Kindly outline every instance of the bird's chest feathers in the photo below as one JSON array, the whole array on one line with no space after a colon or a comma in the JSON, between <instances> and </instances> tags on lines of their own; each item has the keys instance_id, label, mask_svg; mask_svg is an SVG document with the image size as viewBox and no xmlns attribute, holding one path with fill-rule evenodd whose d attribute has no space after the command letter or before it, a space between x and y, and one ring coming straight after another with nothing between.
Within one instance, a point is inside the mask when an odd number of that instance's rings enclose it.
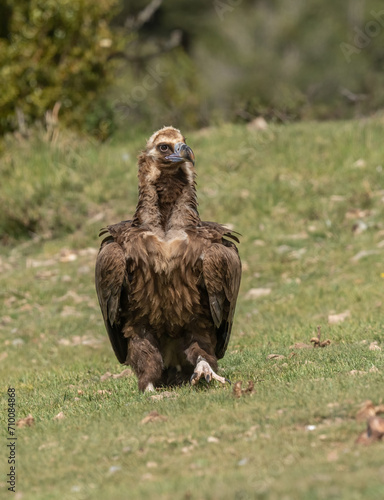
<instances>
[{"instance_id":1,"label":"bird's chest feathers","mask_svg":"<svg viewBox=\"0 0 384 500\"><path fill-rule=\"evenodd\" d=\"M135 242L136 248L133 253L138 254L138 259L132 269L133 282L130 297L131 303L130 307L134 310L138 317L146 318L153 327L160 328L164 325L168 325L167 333L172 336L178 335L178 328L189 322L192 315L198 311L200 299L199 284L202 267L202 255L201 242L190 238L184 230L174 229L166 233L151 231L143 232Z\"/></svg>"},{"instance_id":2,"label":"bird's chest feathers","mask_svg":"<svg viewBox=\"0 0 384 500\"><path fill-rule=\"evenodd\" d=\"M188 257L191 253L191 247L188 235L184 230L171 230L164 234L144 233L142 237L142 243L147 255L147 263L154 273L161 275L170 276L175 270L190 264Z\"/></svg>"}]
</instances>

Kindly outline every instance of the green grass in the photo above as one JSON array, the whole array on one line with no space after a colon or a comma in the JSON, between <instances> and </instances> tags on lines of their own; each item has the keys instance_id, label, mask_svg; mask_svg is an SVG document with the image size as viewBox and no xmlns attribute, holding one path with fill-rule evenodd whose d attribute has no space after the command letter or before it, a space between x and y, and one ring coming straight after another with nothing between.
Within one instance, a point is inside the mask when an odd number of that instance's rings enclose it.
<instances>
[{"instance_id":1,"label":"green grass","mask_svg":"<svg viewBox=\"0 0 384 500\"><path fill-rule=\"evenodd\" d=\"M2 240L14 243L0 247L0 340L4 348L0 354L1 412L6 415L7 385L17 388L17 418L33 414L35 426L17 429L17 491L27 500L134 498L191 499L378 500L384 498L384 449L382 441L366 448L354 442L366 425L355 418L359 405L369 398L376 404L383 402L384 350L369 350L372 341L383 349L383 304L384 176L383 115L369 120L272 126L263 133L232 124L187 135L197 159L199 201L202 218L232 224L243 235L240 247L244 270L232 339L219 370L234 382L254 380L255 394L235 399L231 387L179 387L171 397L157 401L138 393L135 377L99 381L104 372L119 373L123 368L116 362L103 326L93 284L93 272L99 227L131 216L136 203L136 153L144 144L144 136L124 143L99 145L76 142L49 148L44 142L7 151L8 178L2 186L2 203L38 213L34 240L14 240L14 234L24 234L25 226ZM333 344L323 349L291 349L294 342L309 342L318 325ZM271 293L253 300L246 295L252 288L269 288ZM153 409L167 419L144 424L140 421ZM344 322L330 324L327 316L350 311ZM1 431L5 469L6 430L4 417ZM3 212L1 225L9 231L15 228ZM270 353L285 355L283 360L267 360ZM61 411L66 417L60 421L52 418ZM37 196L21 196L29 190Z\"/></svg>"}]
</instances>

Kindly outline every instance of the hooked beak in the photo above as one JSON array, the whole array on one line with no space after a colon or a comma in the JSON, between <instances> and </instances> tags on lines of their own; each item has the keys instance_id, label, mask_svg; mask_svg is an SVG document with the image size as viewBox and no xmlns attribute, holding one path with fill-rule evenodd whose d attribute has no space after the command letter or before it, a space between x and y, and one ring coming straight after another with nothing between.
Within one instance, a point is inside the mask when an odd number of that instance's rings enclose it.
<instances>
[{"instance_id":1,"label":"hooked beak","mask_svg":"<svg viewBox=\"0 0 384 500\"><path fill-rule=\"evenodd\" d=\"M195 158L194 154L191 148L184 143L180 142L175 145L174 153L170 154L164 158L175 163L187 161L191 162L194 166Z\"/></svg>"}]
</instances>

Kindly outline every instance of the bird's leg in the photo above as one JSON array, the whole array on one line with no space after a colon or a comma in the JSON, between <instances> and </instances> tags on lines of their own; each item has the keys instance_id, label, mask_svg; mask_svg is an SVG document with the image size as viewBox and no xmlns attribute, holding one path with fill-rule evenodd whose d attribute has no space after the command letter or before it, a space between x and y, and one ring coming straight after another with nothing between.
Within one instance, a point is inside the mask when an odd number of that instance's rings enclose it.
<instances>
[{"instance_id":1,"label":"bird's leg","mask_svg":"<svg viewBox=\"0 0 384 500\"><path fill-rule=\"evenodd\" d=\"M138 379L138 386L140 391L154 391L161 379L163 367L163 360L155 340L152 336L146 335L146 338L142 338L138 336L131 338L128 345L128 351L127 362L133 369Z\"/></svg>"},{"instance_id":2,"label":"bird's leg","mask_svg":"<svg viewBox=\"0 0 384 500\"><path fill-rule=\"evenodd\" d=\"M154 392L155 390L155 388L152 382L149 382L145 388L145 392Z\"/></svg>"},{"instance_id":3,"label":"bird's leg","mask_svg":"<svg viewBox=\"0 0 384 500\"><path fill-rule=\"evenodd\" d=\"M199 356L195 367L194 372L191 377L191 384L196 385L199 381L202 375L208 383L213 379L214 379L224 384L230 381L220 376L214 372L208 362L201 356Z\"/></svg>"},{"instance_id":4,"label":"bird's leg","mask_svg":"<svg viewBox=\"0 0 384 500\"><path fill-rule=\"evenodd\" d=\"M230 382L216 373L218 367L217 363L217 359L215 355L209 333L203 330L198 334L195 333L190 336L187 341L189 345L185 351L187 361L194 367L194 371L190 379L191 385L196 385L202 377L209 383L213 379L217 380L222 383Z\"/></svg>"}]
</instances>

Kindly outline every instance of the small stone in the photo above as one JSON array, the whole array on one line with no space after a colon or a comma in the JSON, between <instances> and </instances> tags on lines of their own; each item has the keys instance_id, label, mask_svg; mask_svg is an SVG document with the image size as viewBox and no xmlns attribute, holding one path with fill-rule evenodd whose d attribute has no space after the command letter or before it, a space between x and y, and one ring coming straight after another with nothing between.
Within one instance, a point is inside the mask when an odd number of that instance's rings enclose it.
<instances>
[{"instance_id":1,"label":"small stone","mask_svg":"<svg viewBox=\"0 0 384 500\"><path fill-rule=\"evenodd\" d=\"M218 443L219 441L219 439L218 438L213 436L209 436L207 439L207 442L210 443Z\"/></svg>"}]
</instances>

